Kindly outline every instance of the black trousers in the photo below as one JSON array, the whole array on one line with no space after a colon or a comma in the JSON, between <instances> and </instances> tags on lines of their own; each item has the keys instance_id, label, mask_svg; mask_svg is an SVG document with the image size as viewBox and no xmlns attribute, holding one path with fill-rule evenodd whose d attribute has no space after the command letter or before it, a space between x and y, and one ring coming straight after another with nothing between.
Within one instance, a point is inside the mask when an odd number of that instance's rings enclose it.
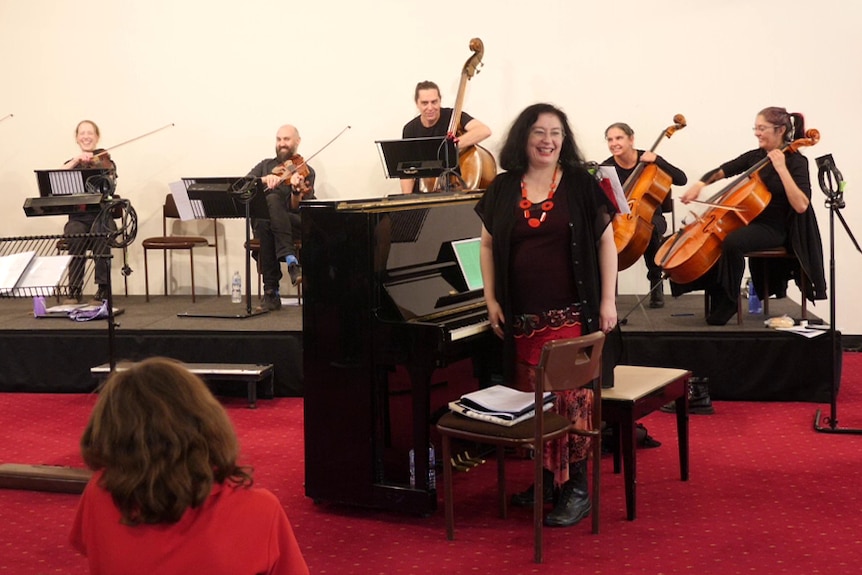
<instances>
[{"instance_id":1,"label":"black trousers","mask_svg":"<svg viewBox=\"0 0 862 575\"><path fill-rule=\"evenodd\" d=\"M288 208L289 193L278 190L273 190L266 193L266 199L270 219L255 219L253 227L255 237L260 240L260 248L258 264L263 278L264 288L270 290L277 290L282 277L281 264L288 255L296 255L294 241L294 233L298 239L301 232L300 223L300 214L291 212Z\"/></svg>"},{"instance_id":2,"label":"black trousers","mask_svg":"<svg viewBox=\"0 0 862 575\"><path fill-rule=\"evenodd\" d=\"M87 251L91 251L95 255L109 255L109 247L103 239L87 239L69 239L69 254L73 256L69 266L69 284L72 291L80 292L83 287L83 278ZM96 217L88 218L80 217L75 219L70 219L64 226L64 235L70 235L96 233L106 233L106 230L93 229ZM109 266L108 257L95 257L94 279L97 284L103 285L108 283ZM116 223L112 220L108 220L111 231L116 231Z\"/></svg>"}]
</instances>

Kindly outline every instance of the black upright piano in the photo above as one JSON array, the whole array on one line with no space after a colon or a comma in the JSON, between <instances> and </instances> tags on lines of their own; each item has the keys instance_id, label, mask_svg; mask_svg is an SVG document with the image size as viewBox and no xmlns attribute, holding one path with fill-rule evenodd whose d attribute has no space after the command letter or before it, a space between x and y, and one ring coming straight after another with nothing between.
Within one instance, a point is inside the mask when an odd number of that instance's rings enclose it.
<instances>
[{"instance_id":1,"label":"black upright piano","mask_svg":"<svg viewBox=\"0 0 862 575\"><path fill-rule=\"evenodd\" d=\"M303 321L306 494L317 502L325 501L426 514L435 511L437 498L429 468L429 447L434 446L433 418L452 400L483 385L494 375L493 360L497 355L496 339L490 331L481 289L471 291L453 255L451 241L480 236L481 222L474 211L479 193L443 194L439 193L364 200L302 202L304 308ZM410 474L410 459L414 461L414 474Z\"/></svg>"}]
</instances>

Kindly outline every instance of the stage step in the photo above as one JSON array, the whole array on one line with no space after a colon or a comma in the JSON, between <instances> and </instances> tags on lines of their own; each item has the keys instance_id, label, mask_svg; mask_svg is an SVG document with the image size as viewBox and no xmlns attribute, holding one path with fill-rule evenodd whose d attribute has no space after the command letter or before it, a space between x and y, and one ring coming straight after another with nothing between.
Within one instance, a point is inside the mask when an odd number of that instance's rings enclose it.
<instances>
[{"instance_id":1,"label":"stage step","mask_svg":"<svg viewBox=\"0 0 862 575\"><path fill-rule=\"evenodd\" d=\"M257 392L257 383L268 379L269 388L266 395L272 398L274 382L274 364L244 364L228 363L224 364L212 363L184 363L185 367L205 380L241 381L247 383L248 401L248 407L252 409L256 408ZM110 365L106 363L92 368L90 373L96 378L100 380L106 379L110 373ZM118 371L122 371L134 364L127 362L121 362L114 367Z\"/></svg>"}]
</instances>

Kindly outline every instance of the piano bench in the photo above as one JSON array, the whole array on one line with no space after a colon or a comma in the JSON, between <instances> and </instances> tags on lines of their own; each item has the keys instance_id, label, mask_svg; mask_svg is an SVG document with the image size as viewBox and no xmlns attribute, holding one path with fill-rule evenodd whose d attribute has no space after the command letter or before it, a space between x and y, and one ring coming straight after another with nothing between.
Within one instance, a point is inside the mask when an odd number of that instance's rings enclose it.
<instances>
[{"instance_id":1,"label":"piano bench","mask_svg":"<svg viewBox=\"0 0 862 575\"><path fill-rule=\"evenodd\" d=\"M212 381L216 380L244 382L247 386L248 407L252 409L256 408L257 392L257 384L262 381L267 387L264 397L274 397L274 364L240 364L190 363L183 364L188 370L206 381ZM91 368L91 375L101 383L105 381L110 374L110 365L106 363ZM133 363L122 362L116 365L116 371L122 371L129 368Z\"/></svg>"}]
</instances>

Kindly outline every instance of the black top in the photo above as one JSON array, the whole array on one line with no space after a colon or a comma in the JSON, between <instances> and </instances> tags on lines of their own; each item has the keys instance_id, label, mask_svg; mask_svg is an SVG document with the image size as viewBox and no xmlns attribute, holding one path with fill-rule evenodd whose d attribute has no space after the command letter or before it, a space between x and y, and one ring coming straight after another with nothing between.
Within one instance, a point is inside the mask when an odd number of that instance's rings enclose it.
<instances>
[{"instance_id":1,"label":"black top","mask_svg":"<svg viewBox=\"0 0 862 575\"><path fill-rule=\"evenodd\" d=\"M439 120L432 127L425 127L421 122L421 116L414 117L411 121L404 125L402 132L402 139L441 136L447 135L453 112L453 108L441 108ZM471 122L474 118L462 110L460 121L460 125L462 128Z\"/></svg>"},{"instance_id":2,"label":"black top","mask_svg":"<svg viewBox=\"0 0 862 575\"><path fill-rule=\"evenodd\" d=\"M575 290L581 307L584 334L599 330L599 308L601 301L601 285L598 246L602 234L615 215L615 209L595 178L584 169L565 170L554 198L566 195L569 235L568 245ZM511 328L511 320L514 316L512 291L512 253L516 218L523 218L523 210L518 207L521 197L521 174L505 172L497 175L476 206L476 211L493 239L496 299L500 302L506 320L503 358L514 359L514 338ZM514 360L504 363L504 373L508 379L513 376ZM612 381L612 365L607 364L604 376L608 381ZM539 263L535 263L529 270L518 269L516 273L533 273Z\"/></svg>"},{"instance_id":3,"label":"black top","mask_svg":"<svg viewBox=\"0 0 862 575\"><path fill-rule=\"evenodd\" d=\"M757 173L772 196L764 211L759 214L755 220L780 230L786 230L788 226L788 219L796 213L789 203L784 186L772 163L767 160L767 164ZM811 194L810 180L808 168L808 159L800 153L796 152L786 155L786 166L792 178L799 188L810 198ZM761 147L744 153L736 158L722 164L720 168L727 178L741 174L768 156L766 151Z\"/></svg>"},{"instance_id":4,"label":"black top","mask_svg":"<svg viewBox=\"0 0 862 575\"><path fill-rule=\"evenodd\" d=\"M669 163L658 154L655 161L657 167L670 176L674 185L681 186L687 184L687 176L683 171ZM614 166L619 177L621 184L624 184L630 175L634 172L637 167L644 150L636 149L638 161L632 168L624 168L619 165L614 157L612 156L603 161L602 165Z\"/></svg>"}]
</instances>

